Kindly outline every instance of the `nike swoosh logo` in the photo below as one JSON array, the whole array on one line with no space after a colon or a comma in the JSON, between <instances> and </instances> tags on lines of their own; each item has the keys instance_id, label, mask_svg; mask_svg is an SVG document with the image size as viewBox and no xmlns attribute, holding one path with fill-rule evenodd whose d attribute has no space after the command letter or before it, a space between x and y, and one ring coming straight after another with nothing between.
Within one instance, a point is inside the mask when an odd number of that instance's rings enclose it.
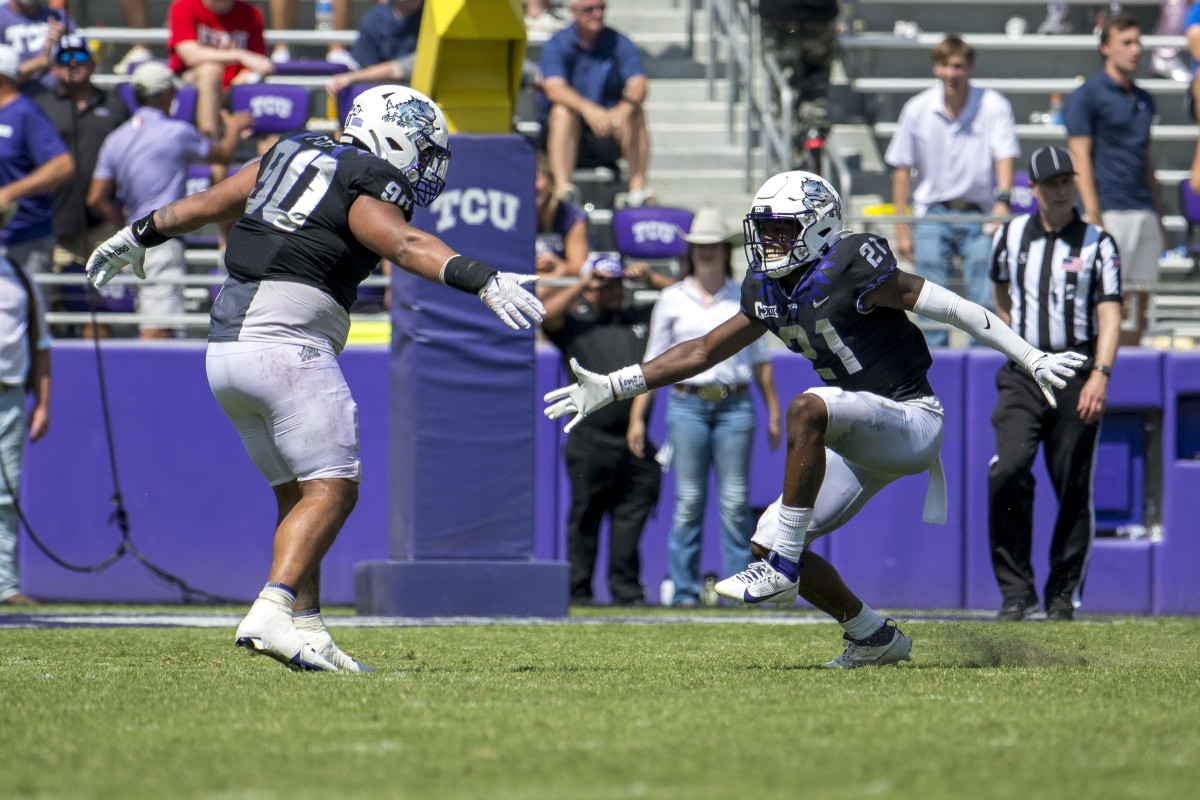
<instances>
[{"instance_id":1,"label":"nike swoosh logo","mask_svg":"<svg viewBox=\"0 0 1200 800\"><path fill-rule=\"evenodd\" d=\"M827 296L818 301L814 300L812 303L812 307L817 308L824 304L825 302L829 300L829 297Z\"/></svg>"},{"instance_id":2,"label":"nike swoosh logo","mask_svg":"<svg viewBox=\"0 0 1200 800\"><path fill-rule=\"evenodd\" d=\"M145 233L148 228L148 223L145 223L136 230L136 234L140 237Z\"/></svg>"},{"instance_id":3,"label":"nike swoosh logo","mask_svg":"<svg viewBox=\"0 0 1200 800\"><path fill-rule=\"evenodd\" d=\"M773 593L772 594L758 597L751 596L748 590L744 590L744 595L745 601L750 603L769 602L774 598L787 592L790 591L790 587Z\"/></svg>"},{"instance_id":4,"label":"nike swoosh logo","mask_svg":"<svg viewBox=\"0 0 1200 800\"><path fill-rule=\"evenodd\" d=\"M985 314L985 328L983 329L987 330L990 329L990 318L989 316Z\"/></svg>"}]
</instances>

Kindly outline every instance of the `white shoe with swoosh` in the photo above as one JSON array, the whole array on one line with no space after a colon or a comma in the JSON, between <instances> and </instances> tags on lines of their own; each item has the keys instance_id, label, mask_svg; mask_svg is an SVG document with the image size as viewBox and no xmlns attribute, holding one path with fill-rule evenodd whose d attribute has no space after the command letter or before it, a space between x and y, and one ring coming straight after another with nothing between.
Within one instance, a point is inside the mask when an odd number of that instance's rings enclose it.
<instances>
[{"instance_id":1,"label":"white shoe with swoosh","mask_svg":"<svg viewBox=\"0 0 1200 800\"><path fill-rule=\"evenodd\" d=\"M790 604L794 603L798 595L798 582L790 579L765 560L750 564L745 570L717 583L715 588L718 594L743 604L756 605L767 602Z\"/></svg>"}]
</instances>

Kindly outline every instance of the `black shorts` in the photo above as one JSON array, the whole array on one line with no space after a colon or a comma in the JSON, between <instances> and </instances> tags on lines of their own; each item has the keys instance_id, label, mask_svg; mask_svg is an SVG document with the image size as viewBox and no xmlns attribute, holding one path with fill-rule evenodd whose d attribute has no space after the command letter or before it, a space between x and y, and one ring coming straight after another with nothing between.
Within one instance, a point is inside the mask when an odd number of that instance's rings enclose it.
<instances>
[{"instance_id":1,"label":"black shorts","mask_svg":"<svg viewBox=\"0 0 1200 800\"><path fill-rule=\"evenodd\" d=\"M588 168L603 166L615 168L617 161L621 156L620 144L614 136L598 137L585 122L580 133L577 167ZM545 152L548 135L548 124L542 123L539 141L540 147Z\"/></svg>"}]
</instances>

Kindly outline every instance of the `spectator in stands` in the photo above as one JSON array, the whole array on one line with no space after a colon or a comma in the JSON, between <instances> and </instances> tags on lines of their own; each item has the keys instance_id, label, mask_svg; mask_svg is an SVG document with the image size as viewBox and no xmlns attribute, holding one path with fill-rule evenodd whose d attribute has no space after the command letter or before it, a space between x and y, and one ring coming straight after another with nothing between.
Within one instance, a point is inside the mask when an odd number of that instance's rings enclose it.
<instances>
[{"instance_id":1,"label":"spectator in stands","mask_svg":"<svg viewBox=\"0 0 1200 800\"><path fill-rule=\"evenodd\" d=\"M735 575L753 561L749 542L755 525L749 507L750 464L757 422L749 386L753 378L768 409L768 440L771 451L778 448L782 435L781 413L767 341L763 337L715 367L676 385L668 392L667 422L670 462L675 471L675 506L668 548L670 577L674 585L673 606L700 605L700 552L710 472L715 471L719 501L723 578ZM681 234L690 245L682 258L681 280L663 291L653 310L645 357L650 360L679 343L703 336L739 312L742 292L732 273L733 241L741 242L742 233L727 226L716 208L701 208L696 214L689 233ZM628 432L629 449L636 455L642 455L652 392L634 397Z\"/></svg>"},{"instance_id":2,"label":"spectator in stands","mask_svg":"<svg viewBox=\"0 0 1200 800\"><path fill-rule=\"evenodd\" d=\"M335 96L343 89L355 83L410 83L415 59L424 0L390 0L378 4L366 12L360 21L358 38L351 52L356 67L353 71L332 76L326 86L328 93Z\"/></svg>"},{"instance_id":3,"label":"spectator in stands","mask_svg":"<svg viewBox=\"0 0 1200 800\"><path fill-rule=\"evenodd\" d=\"M57 42L69 26L74 27L63 10L50 8L39 0L11 0L0 7L0 44L14 48L18 54L20 68L16 81L24 94L34 96L53 85L54 79L50 71L54 48Z\"/></svg>"},{"instance_id":4,"label":"spectator in stands","mask_svg":"<svg viewBox=\"0 0 1200 800\"><path fill-rule=\"evenodd\" d=\"M540 278L562 278L579 276L589 251L588 220L586 212L558 196L548 159L544 153L539 153L537 158L536 193L538 232L535 244L535 269ZM536 293L543 300L562 289L539 284Z\"/></svg>"},{"instance_id":5,"label":"spectator in stands","mask_svg":"<svg viewBox=\"0 0 1200 800\"><path fill-rule=\"evenodd\" d=\"M949 36L932 49L933 71L941 83L910 98L901 110L897 130L887 149L884 160L894 169L892 191L895 212L904 215L911 199L914 216L961 214L1009 215L1015 159L1020 151L1012 109L1007 99L995 90L979 88L970 83L975 57L974 48L957 36ZM907 223L897 223L893 243L898 256L915 261L915 273L939 285L947 285L952 257L960 258L965 296L984 308L991 305L991 292L988 267L992 226L973 221L918 223L915 238ZM946 346L949 337L945 330L926 331L926 339L931 346Z\"/></svg>"},{"instance_id":6,"label":"spectator in stands","mask_svg":"<svg viewBox=\"0 0 1200 800\"><path fill-rule=\"evenodd\" d=\"M1050 35L1068 35L1072 33L1072 27L1069 6L1067 2L1047 2L1046 7L1046 16L1037 29L1037 34Z\"/></svg>"},{"instance_id":7,"label":"spectator in stands","mask_svg":"<svg viewBox=\"0 0 1200 800\"><path fill-rule=\"evenodd\" d=\"M1134 82L1143 51L1137 19L1126 12L1107 19L1100 36L1100 51L1104 66L1067 98L1063 111L1069 149L1075 163L1084 221L1102 227L1114 236L1121 253L1122 280L1130 301L1129 317L1133 328L1122 333L1122 344L1139 345L1145 323L1148 286L1158 280L1158 262L1166 240L1154 161L1151 150L1151 130L1156 109L1153 97Z\"/></svg>"},{"instance_id":8,"label":"spectator in stands","mask_svg":"<svg viewBox=\"0 0 1200 800\"><path fill-rule=\"evenodd\" d=\"M74 162L50 120L34 102L20 92L18 85L20 66L18 50L0 44L0 215L6 219L0 237L0 244L7 248L9 258L30 274L48 272L52 267L54 243L54 206L50 192L73 177L75 173Z\"/></svg>"},{"instance_id":9,"label":"spectator in stands","mask_svg":"<svg viewBox=\"0 0 1200 800\"><path fill-rule=\"evenodd\" d=\"M1198 138L1190 167L1189 176L1189 182L1191 190L1195 193L1200 194L1200 138Z\"/></svg>"},{"instance_id":10,"label":"spectator in stands","mask_svg":"<svg viewBox=\"0 0 1200 800\"><path fill-rule=\"evenodd\" d=\"M274 71L273 63L266 55L263 20L258 8L243 0L174 0L168 12L169 33L168 46L170 69L197 88L196 125L204 135L215 139L221 136L221 111L225 93L231 84L257 82Z\"/></svg>"},{"instance_id":11,"label":"spectator in stands","mask_svg":"<svg viewBox=\"0 0 1200 800\"><path fill-rule=\"evenodd\" d=\"M57 81L53 89L37 97L37 103L49 118L73 158L79 179L63 183L54 192L54 229L56 240L53 263L56 272L71 264L83 265L96 246L117 230L87 208L88 177L94 172L103 139L130 118L129 109L117 92L105 90L94 85L92 78L96 66L87 42L77 35L69 34L61 38L56 49L52 71Z\"/></svg>"},{"instance_id":12,"label":"spectator in stands","mask_svg":"<svg viewBox=\"0 0 1200 800\"><path fill-rule=\"evenodd\" d=\"M551 35L569 24L569 20L562 15L551 0L526 0L524 5L526 33L537 36L544 36Z\"/></svg>"},{"instance_id":13,"label":"spectator in stands","mask_svg":"<svg viewBox=\"0 0 1200 800\"><path fill-rule=\"evenodd\" d=\"M541 115L543 149L548 153L558 190L578 198L578 190L571 181L577 164L594 166L614 163L623 155L628 166L628 205L641 206L653 196L645 185L650 145L643 107L648 88L645 72L633 41L604 24L605 0L571 0L569 7L575 22L552 36L543 47L541 60L542 86L546 98Z\"/></svg>"},{"instance_id":14,"label":"spectator in stands","mask_svg":"<svg viewBox=\"0 0 1200 800\"><path fill-rule=\"evenodd\" d=\"M997 451L989 466L989 540L993 568L1004 599L997 619L1017 622L1039 605L1030 558L1033 530L1034 481L1031 470L1041 442L1059 508L1050 549L1050 570L1045 582L1044 599L1048 620L1071 620L1081 600L1094 532L1093 476L1100 423L1106 406L1108 383L1117 352L1121 313L1120 261L1114 239L1102 229L1083 222L1077 214L1074 165L1066 148L1040 147L1030 161L1030 185L1039 205L1036 213L1018 216L1000 228L995 240L991 272L997 316L1030 344L1049 352L1077 351L1089 358L1056 394L1057 405L1050 403L1032 377L1010 359L995 378L999 394L992 417Z\"/></svg>"},{"instance_id":15,"label":"spectator in stands","mask_svg":"<svg viewBox=\"0 0 1200 800\"><path fill-rule=\"evenodd\" d=\"M840 0L760 0L758 7L763 46L766 51L774 56L784 70L797 104L792 146L794 165L804 164L802 148L806 130L815 127L824 135L829 131L829 92L831 67L840 50L837 28Z\"/></svg>"},{"instance_id":16,"label":"spectator in stands","mask_svg":"<svg viewBox=\"0 0 1200 800\"><path fill-rule=\"evenodd\" d=\"M1180 59L1180 48L1169 46L1155 48L1151 60L1151 70L1157 76L1186 83L1191 77L1191 71L1184 67ZM1188 7L1188 0L1162 0L1158 19L1154 32L1156 36L1184 36L1185 17Z\"/></svg>"},{"instance_id":17,"label":"spectator in stands","mask_svg":"<svg viewBox=\"0 0 1200 800\"><path fill-rule=\"evenodd\" d=\"M588 605L593 601L593 575L603 520L607 515L610 525L608 585L615 605L639 605L644 603L644 589L640 579L639 543L649 514L657 503L662 476L653 443L645 442L641 452L635 454L627 445L632 400L614 403L583 421L569 433L565 448L566 465L571 485L571 502L567 525L570 603ZM652 306L628 304L621 261L613 254L597 254L587 261L580 281L547 299L542 331L562 351L564 364L578 363L602 372L643 356Z\"/></svg>"},{"instance_id":18,"label":"spectator in stands","mask_svg":"<svg viewBox=\"0 0 1200 800\"><path fill-rule=\"evenodd\" d=\"M48 429L50 406L50 338L39 296L23 269L0 253L0 297L6 298L0 304L0 605L32 605L37 601L19 591L18 532L17 496L19 492L26 436L32 443L41 438ZM27 414L27 393L32 395L32 406Z\"/></svg>"},{"instance_id":19,"label":"spectator in stands","mask_svg":"<svg viewBox=\"0 0 1200 800\"><path fill-rule=\"evenodd\" d=\"M1187 8L1182 25L1183 33L1186 38L1188 50L1190 55L1190 82L1187 98L1189 115L1194 122L1197 117L1194 109L1198 107L1197 100L1200 96L1200 86L1196 80L1197 71L1200 66L1200 2L1192 2Z\"/></svg>"},{"instance_id":20,"label":"spectator in stands","mask_svg":"<svg viewBox=\"0 0 1200 800\"><path fill-rule=\"evenodd\" d=\"M296 28L299 0L269 0L268 4L271 29L278 31L288 31ZM352 6L351 0L332 0L332 18L329 23L332 30L341 31L349 30L351 26ZM331 63L344 65L353 70L358 66L343 44L334 42L327 46L326 60ZM286 42L278 42L272 47L271 58L275 63L291 60L290 48Z\"/></svg>"},{"instance_id":21,"label":"spectator in stands","mask_svg":"<svg viewBox=\"0 0 1200 800\"><path fill-rule=\"evenodd\" d=\"M180 81L168 68L157 62L146 62L135 69L132 78L139 107L131 119L112 133L103 143L87 195L89 209L118 229L160 207L184 197L188 165L193 162L229 164L242 132L253 123L249 111L231 115L223 111L225 132L221 141L212 142L189 123L169 117L169 111ZM156 317L183 314L182 285L148 283L138 287L138 312ZM182 240L174 239L147 252L145 270L146 278L181 277L186 273ZM140 324L142 339L169 338L174 332L170 327L152 322ZM127 205L123 210L115 201L119 195Z\"/></svg>"},{"instance_id":22,"label":"spectator in stands","mask_svg":"<svg viewBox=\"0 0 1200 800\"><path fill-rule=\"evenodd\" d=\"M144 30L150 27L149 16L149 0L121 0L121 6L126 27L140 30ZM132 43L130 48L124 55L112 68L113 73L123 75L128 74L139 64L153 59L154 55L145 41Z\"/></svg>"}]
</instances>

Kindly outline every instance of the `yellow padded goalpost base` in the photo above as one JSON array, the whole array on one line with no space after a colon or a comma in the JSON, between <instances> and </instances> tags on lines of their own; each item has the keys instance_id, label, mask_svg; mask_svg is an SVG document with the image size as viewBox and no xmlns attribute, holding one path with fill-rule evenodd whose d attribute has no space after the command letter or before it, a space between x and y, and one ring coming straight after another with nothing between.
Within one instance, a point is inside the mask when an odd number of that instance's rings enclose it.
<instances>
[{"instance_id":1,"label":"yellow padded goalpost base","mask_svg":"<svg viewBox=\"0 0 1200 800\"><path fill-rule=\"evenodd\" d=\"M511 133L526 46L526 33L520 0L426 0L423 12L411 87L435 99L446 115L451 133Z\"/></svg>"}]
</instances>

